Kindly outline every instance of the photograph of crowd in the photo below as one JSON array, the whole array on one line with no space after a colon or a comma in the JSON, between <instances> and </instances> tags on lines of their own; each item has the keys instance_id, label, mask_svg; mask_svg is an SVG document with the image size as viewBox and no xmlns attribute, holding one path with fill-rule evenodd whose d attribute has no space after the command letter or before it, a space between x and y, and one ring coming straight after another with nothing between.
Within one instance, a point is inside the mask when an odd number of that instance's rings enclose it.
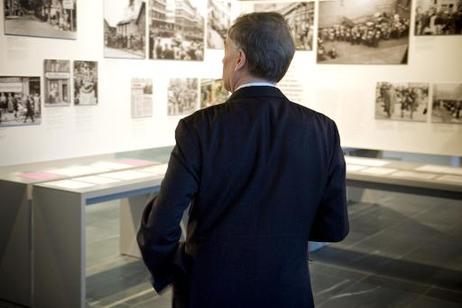
<instances>
[{"instance_id":1,"label":"photograph of crowd","mask_svg":"<svg viewBox=\"0 0 462 308\"><path fill-rule=\"evenodd\" d=\"M208 0L207 17L208 15L207 24L207 48L212 49L224 49L224 40L225 40L228 28L231 26L232 18L231 16L232 12L232 6L235 1L229 0Z\"/></svg>"},{"instance_id":2,"label":"photograph of crowd","mask_svg":"<svg viewBox=\"0 0 462 308\"><path fill-rule=\"evenodd\" d=\"M197 110L198 102L198 78L174 78L170 80L168 88L168 116L178 116L187 115L192 113Z\"/></svg>"},{"instance_id":3,"label":"photograph of crowd","mask_svg":"<svg viewBox=\"0 0 462 308\"><path fill-rule=\"evenodd\" d=\"M70 95L70 75L70 60L51 60L46 59L48 60L44 60L44 103L45 107L52 106L69 106L71 102Z\"/></svg>"},{"instance_id":4,"label":"photograph of crowd","mask_svg":"<svg viewBox=\"0 0 462 308\"><path fill-rule=\"evenodd\" d=\"M376 88L375 115L375 119L388 120L401 120L410 121L425 122L427 118L427 114L429 103L429 84L425 83L401 83L379 82Z\"/></svg>"},{"instance_id":5,"label":"photograph of crowd","mask_svg":"<svg viewBox=\"0 0 462 308\"><path fill-rule=\"evenodd\" d=\"M5 126L36 125L41 123L41 114L40 77L14 77L0 76L0 127Z\"/></svg>"},{"instance_id":6,"label":"photograph of crowd","mask_svg":"<svg viewBox=\"0 0 462 308\"><path fill-rule=\"evenodd\" d=\"M76 39L77 23L76 0L4 0L4 8L5 34L43 37L69 39Z\"/></svg>"},{"instance_id":7,"label":"photograph of crowd","mask_svg":"<svg viewBox=\"0 0 462 308\"><path fill-rule=\"evenodd\" d=\"M131 118L137 118L152 117L153 113L153 101L152 103L153 85L152 80L148 78L133 78L131 81Z\"/></svg>"},{"instance_id":8,"label":"photograph of crowd","mask_svg":"<svg viewBox=\"0 0 462 308\"><path fill-rule=\"evenodd\" d=\"M230 93L224 89L223 83L222 79L201 79L201 85L200 89L201 93L200 108L204 108L215 105L223 103L228 99Z\"/></svg>"},{"instance_id":9,"label":"photograph of crowd","mask_svg":"<svg viewBox=\"0 0 462 308\"><path fill-rule=\"evenodd\" d=\"M407 64L408 60L409 30L411 0L372 0L368 1L358 0L336 0L334 1L323 1L319 3L319 15L317 59L317 63L354 64Z\"/></svg>"},{"instance_id":10,"label":"photograph of crowd","mask_svg":"<svg viewBox=\"0 0 462 308\"><path fill-rule=\"evenodd\" d=\"M204 56L204 41L205 37L204 30L204 24L205 6L199 7L200 2L205 0L168 0L164 1L150 0L149 11L149 58L154 59L177 60L202 61Z\"/></svg>"},{"instance_id":11,"label":"photograph of crowd","mask_svg":"<svg viewBox=\"0 0 462 308\"><path fill-rule=\"evenodd\" d=\"M98 103L98 63L95 61L74 61L73 77L74 79L74 105L94 105Z\"/></svg>"},{"instance_id":12,"label":"photograph of crowd","mask_svg":"<svg viewBox=\"0 0 462 308\"><path fill-rule=\"evenodd\" d=\"M144 0L104 0L104 56L108 58L132 58L145 59L146 34L146 4Z\"/></svg>"},{"instance_id":13,"label":"photograph of crowd","mask_svg":"<svg viewBox=\"0 0 462 308\"><path fill-rule=\"evenodd\" d=\"M462 124L462 82L457 84L437 84L433 85L433 93L432 114L431 118L433 123L445 123Z\"/></svg>"},{"instance_id":14,"label":"photograph of crowd","mask_svg":"<svg viewBox=\"0 0 462 308\"><path fill-rule=\"evenodd\" d=\"M415 11L415 35L462 35L462 0L417 0Z\"/></svg>"},{"instance_id":15,"label":"photograph of crowd","mask_svg":"<svg viewBox=\"0 0 462 308\"><path fill-rule=\"evenodd\" d=\"M312 50L313 42L313 31L314 9L314 1L310 2L292 2L256 3L254 6L254 12L262 12L275 11L284 16L290 28L295 44L296 50L302 50L307 51Z\"/></svg>"}]
</instances>

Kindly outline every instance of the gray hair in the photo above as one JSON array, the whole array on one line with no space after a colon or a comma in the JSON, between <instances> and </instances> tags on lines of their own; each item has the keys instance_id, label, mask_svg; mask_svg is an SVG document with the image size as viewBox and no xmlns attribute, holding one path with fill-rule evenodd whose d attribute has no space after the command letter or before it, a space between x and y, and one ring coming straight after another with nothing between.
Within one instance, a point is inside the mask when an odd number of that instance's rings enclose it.
<instances>
[{"instance_id":1,"label":"gray hair","mask_svg":"<svg viewBox=\"0 0 462 308\"><path fill-rule=\"evenodd\" d=\"M254 76L274 82L280 81L287 71L295 52L294 42L288 25L284 18L281 14L274 12L258 12L239 16L228 31L228 37L245 53L248 63L249 72Z\"/></svg>"}]
</instances>

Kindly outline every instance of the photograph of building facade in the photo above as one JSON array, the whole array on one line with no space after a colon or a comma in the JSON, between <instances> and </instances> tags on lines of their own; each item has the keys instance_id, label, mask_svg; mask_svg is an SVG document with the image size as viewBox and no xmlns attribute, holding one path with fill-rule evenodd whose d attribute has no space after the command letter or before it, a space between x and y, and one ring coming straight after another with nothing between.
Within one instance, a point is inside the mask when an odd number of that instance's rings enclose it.
<instances>
[{"instance_id":1,"label":"photograph of building facade","mask_svg":"<svg viewBox=\"0 0 462 308\"><path fill-rule=\"evenodd\" d=\"M225 40L227 31L231 24L232 5L233 1L229 0L208 0L207 17L208 15L207 24L207 47L211 49L224 49L224 40Z\"/></svg>"},{"instance_id":2,"label":"photograph of building facade","mask_svg":"<svg viewBox=\"0 0 462 308\"><path fill-rule=\"evenodd\" d=\"M314 2L290 2L268 3L258 3L254 5L254 11L257 12L276 11L284 16L291 30L294 39L296 50L312 50L313 42L313 32L314 10Z\"/></svg>"},{"instance_id":3,"label":"photograph of building facade","mask_svg":"<svg viewBox=\"0 0 462 308\"><path fill-rule=\"evenodd\" d=\"M462 35L462 0L417 0L415 11L415 35Z\"/></svg>"},{"instance_id":4,"label":"photograph of building facade","mask_svg":"<svg viewBox=\"0 0 462 308\"><path fill-rule=\"evenodd\" d=\"M0 76L0 127L5 126L32 125L40 124L41 120L41 95L40 77L20 77Z\"/></svg>"},{"instance_id":5,"label":"photograph of building facade","mask_svg":"<svg viewBox=\"0 0 462 308\"><path fill-rule=\"evenodd\" d=\"M201 79L201 84L200 91L201 93L200 108L204 108L215 105L223 103L228 99L230 93L224 89L223 83L222 79Z\"/></svg>"},{"instance_id":6,"label":"photograph of building facade","mask_svg":"<svg viewBox=\"0 0 462 308\"><path fill-rule=\"evenodd\" d=\"M429 83L401 83L379 82L376 88L375 115L375 119L388 120L395 120L414 121L425 122L427 119L427 113L429 105Z\"/></svg>"},{"instance_id":7,"label":"photograph of building facade","mask_svg":"<svg viewBox=\"0 0 462 308\"><path fill-rule=\"evenodd\" d=\"M181 60L194 60L199 61L203 60L204 50L204 18L201 12L192 0L150 0L149 29L149 59L156 59Z\"/></svg>"},{"instance_id":8,"label":"photograph of building facade","mask_svg":"<svg viewBox=\"0 0 462 308\"><path fill-rule=\"evenodd\" d=\"M70 96L70 60L44 60L44 102L45 106L69 106L71 101Z\"/></svg>"},{"instance_id":9,"label":"photograph of building facade","mask_svg":"<svg viewBox=\"0 0 462 308\"><path fill-rule=\"evenodd\" d=\"M437 123L443 123L462 124L462 83L455 83L453 84L435 84L433 87L432 119L432 122Z\"/></svg>"},{"instance_id":10,"label":"photograph of building facade","mask_svg":"<svg viewBox=\"0 0 462 308\"><path fill-rule=\"evenodd\" d=\"M104 56L111 58L145 58L146 34L145 25L146 27L146 4L144 0L104 0Z\"/></svg>"},{"instance_id":11,"label":"photograph of building facade","mask_svg":"<svg viewBox=\"0 0 462 308\"><path fill-rule=\"evenodd\" d=\"M368 1L356 0L343 1L336 0L319 2L318 42L317 63L354 64L406 64L408 60L409 31L411 0L372 0Z\"/></svg>"},{"instance_id":12,"label":"photograph of building facade","mask_svg":"<svg viewBox=\"0 0 462 308\"><path fill-rule=\"evenodd\" d=\"M77 35L77 23L76 0L4 0L5 34L44 37L70 39L76 39Z\"/></svg>"}]
</instances>

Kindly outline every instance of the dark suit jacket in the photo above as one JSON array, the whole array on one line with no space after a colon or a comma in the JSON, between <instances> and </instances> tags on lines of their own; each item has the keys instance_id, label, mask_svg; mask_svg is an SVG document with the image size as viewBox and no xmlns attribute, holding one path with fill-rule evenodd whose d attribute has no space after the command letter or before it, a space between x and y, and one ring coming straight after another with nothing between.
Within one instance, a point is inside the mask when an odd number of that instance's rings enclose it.
<instances>
[{"instance_id":1,"label":"dark suit jacket","mask_svg":"<svg viewBox=\"0 0 462 308\"><path fill-rule=\"evenodd\" d=\"M289 101L277 88L265 86L240 88L225 103L201 110L181 120L176 130L176 145L171 154L168 168L159 193L146 207L138 235L138 241L144 260L152 275L154 288L158 291L173 282L176 296L185 295L186 304L176 303L177 307L217 308L272 307L297 308L312 307L313 303L307 261L307 241L340 241L349 233L346 205L345 164L335 123L324 115ZM179 225L183 212L191 202L186 243L178 244L181 232Z\"/></svg>"}]
</instances>

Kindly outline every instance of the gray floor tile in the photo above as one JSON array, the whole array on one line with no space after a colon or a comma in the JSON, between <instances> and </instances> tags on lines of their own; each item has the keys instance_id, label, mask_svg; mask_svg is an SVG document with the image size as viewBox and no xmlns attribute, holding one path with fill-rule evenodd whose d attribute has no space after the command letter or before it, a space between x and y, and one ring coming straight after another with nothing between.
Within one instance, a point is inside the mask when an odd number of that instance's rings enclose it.
<instances>
[{"instance_id":1,"label":"gray floor tile","mask_svg":"<svg viewBox=\"0 0 462 308\"><path fill-rule=\"evenodd\" d=\"M457 303L453 302L421 295L423 296L419 296L416 300L406 307L407 308L459 308L461 307L460 303Z\"/></svg>"},{"instance_id":2,"label":"gray floor tile","mask_svg":"<svg viewBox=\"0 0 462 308\"><path fill-rule=\"evenodd\" d=\"M455 244L461 240L459 239L449 239L445 236L437 236L430 241L426 241L424 245L402 257L404 259L418 263L440 267L443 269L456 269L460 270L459 266L462 265L462 245Z\"/></svg>"},{"instance_id":3,"label":"gray floor tile","mask_svg":"<svg viewBox=\"0 0 462 308\"><path fill-rule=\"evenodd\" d=\"M419 295L418 293L409 292L395 288L391 288L387 286L374 284L363 280L345 289L338 293L333 295L325 302L319 305L318 308L329 308L331 307L336 308L340 307L345 308L369 308L373 307L377 308L386 307L404 307L414 301Z\"/></svg>"},{"instance_id":4,"label":"gray floor tile","mask_svg":"<svg viewBox=\"0 0 462 308\"><path fill-rule=\"evenodd\" d=\"M368 237L352 246L351 249L371 254L375 254L388 257L398 258L411 252L425 244L422 242L417 235L410 233L399 233L390 228L375 235Z\"/></svg>"},{"instance_id":5,"label":"gray floor tile","mask_svg":"<svg viewBox=\"0 0 462 308\"><path fill-rule=\"evenodd\" d=\"M425 295L434 298L446 301L454 302L459 304L459 307L462 307L462 288L460 288L456 291L441 288L438 284L438 286L432 286L429 290ZM459 276L458 280L460 285L461 280L460 277L462 277L462 276Z\"/></svg>"}]
</instances>

